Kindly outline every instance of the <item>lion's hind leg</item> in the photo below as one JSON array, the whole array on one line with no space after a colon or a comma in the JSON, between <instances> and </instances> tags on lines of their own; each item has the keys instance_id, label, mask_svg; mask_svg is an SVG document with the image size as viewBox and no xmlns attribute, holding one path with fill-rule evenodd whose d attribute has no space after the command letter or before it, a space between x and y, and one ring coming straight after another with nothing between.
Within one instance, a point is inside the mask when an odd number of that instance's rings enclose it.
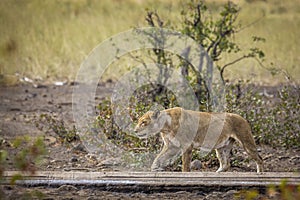
<instances>
[{"instance_id":1,"label":"lion's hind leg","mask_svg":"<svg viewBox=\"0 0 300 200\"><path fill-rule=\"evenodd\" d=\"M220 172L227 171L230 167L229 155L233 145L234 141L234 139L233 138L229 138L228 143L222 147L216 149L216 154L219 161L220 166L218 170L215 172Z\"/></svg>"},{"instance_id":2,"label":"lion's hind leg","mask_svg":"<svg viewBox=\"0 0 300 200\"><path fill-rule=\"evenodd\" d=\"M256 162L257 168L257 173L263 172L263 160L259 154L258 153L255 142L252 135L250 131L248 133L244 135L244 139L238 139L239 142L250 158L251 158Z\"/></svg>"},{"instance_id":3,"label":"lion's hind leg","mask_svg":"<svg viewBox=\"0 0 300 200\"><path fill-rule=\"evenodd\" d=\"M243 144L243 147L249 156L256 162L257 168L257 173L263 172L263 160L260 155L259 155L255 144L253 140L253 143Z\"/></svg>"}]
</instances>

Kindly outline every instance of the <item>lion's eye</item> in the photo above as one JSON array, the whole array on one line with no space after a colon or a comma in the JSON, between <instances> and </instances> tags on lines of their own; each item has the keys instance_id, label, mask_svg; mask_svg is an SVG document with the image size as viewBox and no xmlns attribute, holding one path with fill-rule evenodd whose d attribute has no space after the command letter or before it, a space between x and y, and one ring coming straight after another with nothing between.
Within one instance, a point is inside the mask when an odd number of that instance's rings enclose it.
<instances>
[{"instance_id":1,"label":"lion's eye","mask_svg":"<svg viewBox=\"0 0 300 200\"><path fill-rule=\"evenodd\" d=\"M141 126L145 126L146 124L146 122L142 122L141 125Z\"/></svg>"}]
</instances>

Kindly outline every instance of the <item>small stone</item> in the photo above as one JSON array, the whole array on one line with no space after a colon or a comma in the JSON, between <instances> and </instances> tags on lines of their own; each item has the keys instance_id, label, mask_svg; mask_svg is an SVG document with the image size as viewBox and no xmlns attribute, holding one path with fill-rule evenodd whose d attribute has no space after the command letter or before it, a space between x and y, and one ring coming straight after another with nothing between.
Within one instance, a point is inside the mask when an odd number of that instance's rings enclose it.
<instances>
[{"instance_id":1,"label":"small stone","mask_svg":"<svg viewBox=\"0 0 300 200\"><path fill-rule=\"evenodd\" d=\"M73 162L78 162L78 158L75 156L73 156L70 161Z\"/></svg>"},{"instance_id":2,"label":"small stone","mask_svg":"<svg viewBox=\"0 0 300 200\"><path fill-rule=\"evenodd\" d=\"M97 155L93 154L88 154L84 156L86 157L85 158L90 161L93 162L99 161L98 160Z\"/></svg>"},{"instance_id":3,"label":"small stone","mask_svg":"<svg viewBox=\"0 0 300 200\"><path fill-rule=\"evenodd\" d=\"M289 159L289 163L293 163L297 165L300 163L300 156L294 156Z\"/></svg>"},{"instance_id":4,"label":"small stone","mask_svg":"<svg viewBox=\"0 0 300 200\"><path fill-rule=\"evenodd\" d=\"M235 190L231 190L227 191L224 195L223 193L222 198L229 197L227 198L231 197L229 198L234 198L234 196L239 192Z\"/></svg>"},{"instance_id":5,"label":"small stone","mask_svg":"<svg viewBox=\"0 0 300 200\"><path fill-rule=\"evenodd\" d=\"M71 81L70 84L72 86L80 85L79 84L79 82Z\"/></svg>"},{"instance_id":6,"label":"small stone","mask_svg":"<svg viewBox=\"0 0 300 200\"><path fill-rule=\"evenodd\" d=\"M76 151L87 152L86 148L85 147L82 143L80 143L76 145L72 148L72 151Z\"/></svg>"},{"instance_id":7,"label":"small stone","mask_svg":"<svg viewBox=\"0 0 300 200\"><path fill-rule=\"evenodd\" d=\"M86 199L89 200L96 200L97 198L93 196L90 196Z\"/></svg>"},{"instance_id":8,"label":"small stone","mask_svg":"<svg viewBox=\"0 0 300 200\"><path fill-rule=\"evenodd\" d=\"M47 86L42 84L33 84L33 87L36 88L47 88Z\"/></svg>"},{"instance_id":9,"label":"small stone","mask_svg":"<svg viewBox=\"0 0 300 200\"><path fill-rule=\"evenodd\" d=\"M57 139L55 137L51 136L45 136L45 137L44 141L47 146L54 145L57 141Z\"/></svg>"},{"instance_id":10,"label":"small stone","mask_svg":"<svg viewBox=\"0 0 300 200\"><path fill-rule=\"evenodd\" d=\"M101 164L103 166L117 166L121 164L121 162L120 158L109 158L107 159L102 161Z\"/></svg>"},{"instance_id":11,"label":"small stone","mask_svg":"<svg viewBox=\"0 0 300 200\"><path fill-rule=\"evenodd\" d=\"M76 191L79 189L74 186L70 185L63 185L59 187L58 190L59 191Z\"/></svg>"},{"instance_id":12,"label":"small stone","mask_svg":"<svg viewBox=\"0 0 300 200\"><path fill-rule=\"evenodd\" d=\"M79 190L77 194L79 195L77 196L83 197L81 196L86 196L88 192L84 190Z\"/></svg>"},{"instance_id":13,"label":"small stone","mask_svg":"<svg viewBox=\"0 0 300 200\"><path fill-rule=\"evenodd\" d=\"M57 81L53 83L55 84L54 85L58 86L62 86L67 84L67 81Z\"/></svg>"},{"instance_id":14,"label":"small stone","mask_svg":"<svg viewBox=\"0 0 300 200\"><path fill-rule=\"evenodd\" d=\"M13 190L13 186L9 185L5 185L3 186L4 190Z\"/></svg>"},{"instance_id":15,"label":"small stone","mask_svg":"<svg viewBox=\"0 0 300 200\"><path fill-rule=\"evenodd\" d=\"M200 170L202 168L202 164L201 161L196 159L197 160L192 161L191 165L191 169L194 170Z\"/></svg>"}]
</instances>

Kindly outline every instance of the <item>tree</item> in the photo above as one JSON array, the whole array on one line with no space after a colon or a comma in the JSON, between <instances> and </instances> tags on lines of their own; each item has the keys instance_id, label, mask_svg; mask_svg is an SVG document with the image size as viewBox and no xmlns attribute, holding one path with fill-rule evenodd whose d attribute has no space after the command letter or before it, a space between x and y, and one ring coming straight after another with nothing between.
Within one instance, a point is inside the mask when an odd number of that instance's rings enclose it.
<instances>
[{"instance_id":1,"label":"tree","mask_svg":"<svg viewBox=\"0 0 300 200\"><path fill-rule=\"evenodd\" d=\"M217 19L213 19L212 15L208 13L208 8L203 1L195 1L193 0L185 5L181 12L182 22L174 25L169 22L165 23L156 11L147 10L146 21L151 27L166 28L174 27L179 30L183 34L185 34L192 38L204 48L213 62L221 60L224 53L234 54L241 53L241 49L233 39L235 34L236 34L242 29L241 25L236 22L240 11L239 7L235 4L231 2L225 4ZM201 69L196 70L182 59L181 58L180 66L171 66L174 67L180 67L183 75L189 80L191 85L194 85L195 93L201 104L201 101L208 102L209 97L208 86L203 76L205 76ZM260 63L264 56L264 52L253 46L247 53L243 53L242 56L238 57L232 61L221 66L217 65L217 69L219 70L220 76L225 84L224 72L228 67L238 62L247 58L251 58L255 59ZM169 65L175 62L170 62L170 55L161 50L153 49L154 53L156 57L156 61L162 64L166 64L167 61ZM253 35L253 42L265 41L264 39ZM205 74L213 74L212 69Z\"/></svg>"}]
</instances>

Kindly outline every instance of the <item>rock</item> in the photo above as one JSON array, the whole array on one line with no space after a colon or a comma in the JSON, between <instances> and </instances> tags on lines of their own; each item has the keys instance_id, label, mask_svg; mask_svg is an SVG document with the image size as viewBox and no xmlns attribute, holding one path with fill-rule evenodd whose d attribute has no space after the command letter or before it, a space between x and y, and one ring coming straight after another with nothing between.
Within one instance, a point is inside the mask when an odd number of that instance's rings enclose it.
<instances>
[{"instance_id":1,"label":"rock","mask_svg":"<svg viewBox=\"0 0 300 200\"><path fill-rule=\"evenodd\" d=\"M69 160L72 162L78 162L78 158L75 156L74 156Z\"/></svg>"},{"instance_id":2,"label":"rock","mask_svg":"<svg viewBox=\"0 0 300 200\"><path fill-rule=\"evenodd\" d=\"M107 166L105 167L112 166L117 166L121 164L121 159L119 158L109 158L105 160L104 160L100 163L97 165L102 166Z\"/></svg>"},{"instance_id":3,"label":"rock","mask_svg":"<svg viewBox=\"0 0 300 200\"><path fill-rule=\"evenodd\" d=\"M196 159L197 160L192 161L191 165L191 169L194 170L200 170L202 168L202 164L201 161Z\"/></svg>"},{"instance_id":4,"label":"rock","mask_svg":"<svg viewBox=\"0 0 300 200\"><path fill-rule=\"evenodd\" d=\"M0 136L0 147L12 147L12 144L8 141ZM1 129L0 132L1 134Z\"/></svg>"},{"instance_id":5,"label":"rock","mask_svg":"<svg viewBox=\"0 0 300 200\"><path fill-rule=\"evenodd\" d=\"M86 199L89 200L97 200L98 198L94 196L90 196Z\"/></svg>"},{"instance_id":6,"label":"rock","mask_svg":"<svg viewBox=\"0 0 300 200\"><path fill-rule=\"evenodd\" d=\"M74 146L72 149L72 151L78 151L83 152L87 152L87 151L84 145L80 142L81 143L79 143L75 145Z\"/></svg>"},{"instance_id":7,"label":"rock","mask_svg":"<svg viewBox=\"0 0 300 200\"><path fill-rule=\"evenodd\" d=\"M70 185L63 185L59 187L58 190L59 191L76 191L79 189L77 187Z\"/></svg>"},{"instance_id":8,"label":"rock","mask_svg":"<svg viewBox=\"0 0 300 200\"><path fill-rule=\"evenodd\" d=\"M26 98L29 99L37 97L37 93L32 93L28 94Z\"/></svg>"},{"instance_id":9,"label":"rock","mask_svg":"<svg viewBox=\"0 0 300 200\"><path fill-rule=\"evenodd\" d=\"M205 200L211 200L220 199L220 194L222 193L218 192L213 192L207 195L206 196L204 199Z\"/></svg>"},{"instance_id":10,"label":"rock","mask_svg":"<svg viewBox=\"0 0 300 200\"><path fill-rule=\"evenodd\" d=\"M77 194L79 195L77 196L83 197L81 196L85 196L89 193L85 190L79 190Z\"/></svg>"},{"instance_id":11,"label":"rock","mask_svg":"<svg viewBox=\"0 0 300 200\"><path fill-rule=\"evenodd\" d=\"M11 108L8 110L13 111L21 111L21 109L19 108Z\"/></svg>"},{"instance_id":12,"label":"rock","mask_svg":"<svg viewBox=\"0 0 300 200\"><path fill-rule=\"evenodd\" d=\"M90 154L85 155L85 157L88 161L93 162L97 162L98 160L97 155L93 154L92 154L88 153Z\"/></svg>"},{"instance_id":13,"label":"rock","mask_svg":"<svg viewBox=\"0 0 300 200\"><path fill-rule=\"evenodd\" d=\"M237 193L238 195L238 191L234 190L230 190L228 191L224 194L222 196L222 198L228 197L226 198L232 198L232 200Z\"/></svg>"},{"instance_id":14,"label":"rock","mask_svg":"<svg viewBox=\"0 0 300 200\"><path fill-rule=\"evenodd\" d=\"M57 141L57 139L55 137L51 136L46 136L44 137L44 141L46 145L47 146L54 145Z\"/></svg>"},{"instance_id":15,"label":"rock","mask_svg":"<svg viewBox=\"0 0 300 200\"><path fill-rule=\"evenodd\" d=\"M65 81L55 81L54 84L56 86L62 86L67 84L69 82Z\"/></svg>"},{"instance_id":16,"label":"rock","mask_svg":"<svg viewBox=\"0 0 300 200\"><path fill-rule=\"evenodd\" d=\"M291 163L299 164L300 162L300 156L294 156L290 158L289 161Z\"/></svg>"},{"instance_id":17,"label":"rock","mask_svg":"<svg viewBox=\"0 0 300 200\"><path fill-rule=\"evenodd\" d=\"M70 84L72 86L80 85L79 84L79 82L71 81Z\"/></svg>"},{"instance_id":18,"label":"rock","mask_svg":"<svg viewBox=\"0 0 300 200\"><path fill-rule=\"evenodd\" d=\"M40 89L41 88L48 88L46 85L42 84L33 84L33 87L36 88Z\"/></svg>"}]
</instances>

